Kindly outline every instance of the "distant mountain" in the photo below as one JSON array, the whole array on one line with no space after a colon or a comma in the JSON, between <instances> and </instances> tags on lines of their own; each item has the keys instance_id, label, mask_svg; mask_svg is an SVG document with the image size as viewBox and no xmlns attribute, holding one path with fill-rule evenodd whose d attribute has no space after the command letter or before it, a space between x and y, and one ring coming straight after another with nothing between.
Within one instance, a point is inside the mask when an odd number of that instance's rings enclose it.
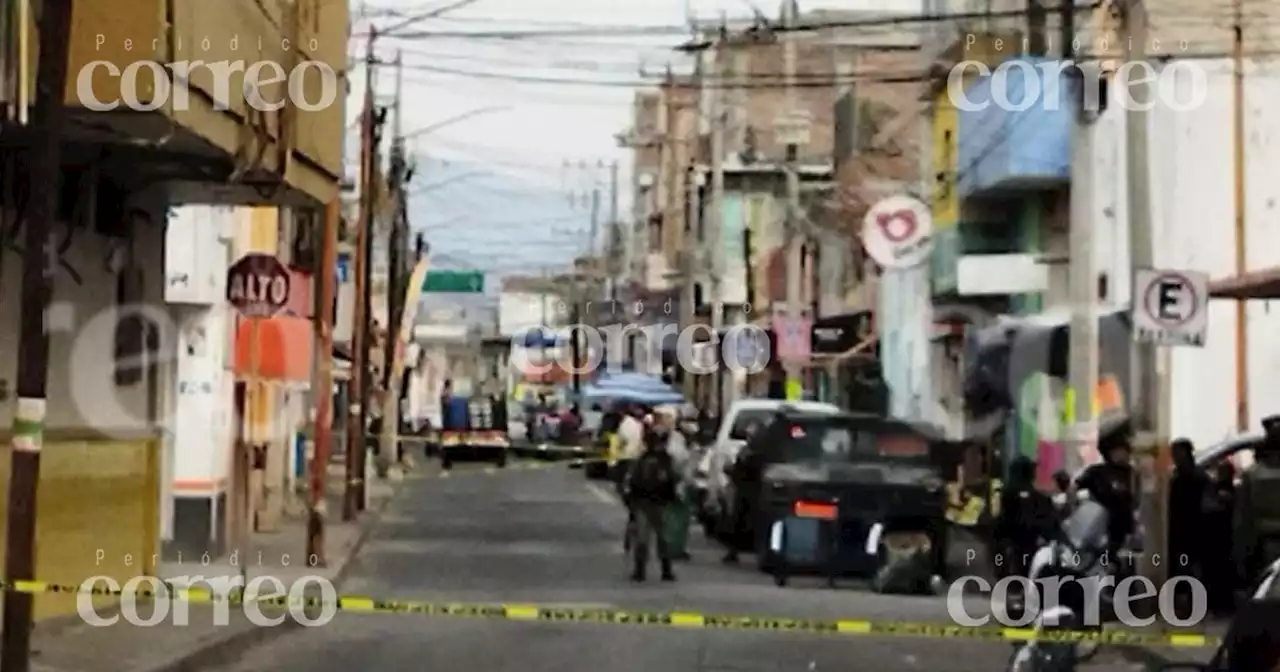
<instances>
[{"instance_id":1,"label":"distant mountain","mask_svg":"<svg viewBox=\"0 0 1280 672\"><path fill-rule=\"evenodd\" d=\"M488 271L520 271L543 265L568 264L582 248L567 231L587 230L589 214L583 206L573 207L564 193L483 163L421 158L410 188L410 223L416 229L425 229L434 256L441 266L452 268L481 268ZM585 245L585 232L579 240Z\"/></svg>"},{"instance_id":2,"label":"distant mountain","mask_svg":"<svg viewBox=\"0 0 1280 672\"><path fill-rule=\"evenodd\" d=\"M438 294L424 296L423 311L453 307L465 311L467 322L493 322L494 303L504 274L536 273L545 267L567 266L582 250L588 225L588 212L580 206L572 207L563 191L548 188L510 172L478 162L420 158L410 188L409 221L414 230L426 230L432 270L483 270L486 274L486 295ZM581 237L567 232L583 230Z\"/></svg>"}]
</instances>

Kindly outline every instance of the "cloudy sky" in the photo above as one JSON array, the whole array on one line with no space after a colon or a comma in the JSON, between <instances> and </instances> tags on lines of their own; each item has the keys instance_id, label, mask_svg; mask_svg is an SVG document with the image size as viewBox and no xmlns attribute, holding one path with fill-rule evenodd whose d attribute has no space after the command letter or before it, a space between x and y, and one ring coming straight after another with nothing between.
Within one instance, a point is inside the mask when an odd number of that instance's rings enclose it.
<instances>
[{"instance_id":1,"label":"cloudy sky","mask_svg":"<svg viewBox=\"0 0 1280 672\"><path fill-rule=\"evenodd\" d=\"M560 267L587 248L590 217L589 194L594 187L602 190L602 214L609 211L609 164L617 160L621 167L619 205L624 218L629 211L628 156L616 146L614 135L630 124L630 104L635 90L658 77L669 64L678 69L688 67L671 48L686 39L688 18L749 17L755 7L771 18L779 13L776 1L728 0L479 0L471 5L396 31L398 38L381 37L375 50L380 60L392 61L399 51L404 59L401 127L408 136L420 131L409 143L420 164L410 213L415 225L427 227L437 267L480 267L496 275ZM373 0L353 9L367 18L352 29L365 34L368 20L384 28L456 1ZM919 0L801 0L801 11L821 8L904 11L919 7ZM393 69L379 68L374 78L380 98L390 101L396 88ZM556 32L550 36L497 39L492 33L507 31ZM356 38L351 45L351 58L362 61L365 42ZM353 91L361 92L365 81L359 73L352 79ZM349 119L353 119L360 97L349 100ZM461 116L456 123L440 123Z\"/></svg>"}]
</instances>

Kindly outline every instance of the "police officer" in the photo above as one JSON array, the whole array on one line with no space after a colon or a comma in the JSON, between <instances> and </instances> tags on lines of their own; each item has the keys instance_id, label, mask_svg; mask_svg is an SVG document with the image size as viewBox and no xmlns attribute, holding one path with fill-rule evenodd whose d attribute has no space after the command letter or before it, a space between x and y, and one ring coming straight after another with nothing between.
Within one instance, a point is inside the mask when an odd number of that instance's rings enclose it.
<instances>
[{"instance_id":1,"label":"police officer","mask_svg":"<svg viewBox=\"0 0 1280 672\"><path fill-rule=\"evenodd\" d=\"M1263 419L1264 440L1255 452L1255 462L1243 475L1237 492L1235 557L1239 574L1250 586L1258 572L1280 555L1280 472L1280 414Z\"/></svg>"},{"instance_id":2,"label":"police officer","mask_svg":"<svg viewBox=\"0 0 1280 672\"><path fill-rule=\"evenodd\" d=\"M651 541L656 541L663 581L675 581L672 565L673 555L669 546L665 526L666 510L677 500L678 476L672 457L667 450L668 435L660 429L647 432L644 449L630 466L626 480L625 491L631 519L629 527L635 541L629 545L634 553L631 580L635 582L645 582Z\"/></svg>"}]
</instances>

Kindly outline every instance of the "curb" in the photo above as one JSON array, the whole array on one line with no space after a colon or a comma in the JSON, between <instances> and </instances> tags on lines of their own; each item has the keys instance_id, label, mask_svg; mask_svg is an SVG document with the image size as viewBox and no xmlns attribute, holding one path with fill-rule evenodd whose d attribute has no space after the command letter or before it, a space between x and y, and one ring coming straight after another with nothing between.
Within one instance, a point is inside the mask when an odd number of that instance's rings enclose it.
<instances>
[{"instance_id":1,"label":"curb","mask_svg":"<svg viewBox=\"0 0 1280 672\"><path fill-rule=\"evenodd\" d=\"M205 642L173 659L147 668L144 672L195 672L216 666L226 665L234 662L252 648L274 639L305 628L303 624L293 620L287 620L278 627L260 627L254 626L235 632L224 638L211 637ZM340 587L358 563L357 559L385 510L397 499L403 488L398 488L375 508L368 511L370 515L361 524L361 529L347 554L345 563L331 581Z\"/></svg>"}]
</instances>

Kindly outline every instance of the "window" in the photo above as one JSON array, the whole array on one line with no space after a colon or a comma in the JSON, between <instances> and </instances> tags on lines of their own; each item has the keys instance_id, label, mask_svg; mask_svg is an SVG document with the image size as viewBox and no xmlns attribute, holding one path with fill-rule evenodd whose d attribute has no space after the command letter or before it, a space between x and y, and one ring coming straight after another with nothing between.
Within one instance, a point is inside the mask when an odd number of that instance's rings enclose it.
<instances>
[{"instance_id":1,"label":"window","mask_svg":"<svg viewBox=\"0 0 1280 672\"><path fill-rule=\"evenodd\" d=\"M747 430L754 424L757 431L761 431L771 423L776 413L775 409L754 409L740 411L736 416L728 437L732 440L744 441L748 439Z\"/></svg>"}]
</instances>

